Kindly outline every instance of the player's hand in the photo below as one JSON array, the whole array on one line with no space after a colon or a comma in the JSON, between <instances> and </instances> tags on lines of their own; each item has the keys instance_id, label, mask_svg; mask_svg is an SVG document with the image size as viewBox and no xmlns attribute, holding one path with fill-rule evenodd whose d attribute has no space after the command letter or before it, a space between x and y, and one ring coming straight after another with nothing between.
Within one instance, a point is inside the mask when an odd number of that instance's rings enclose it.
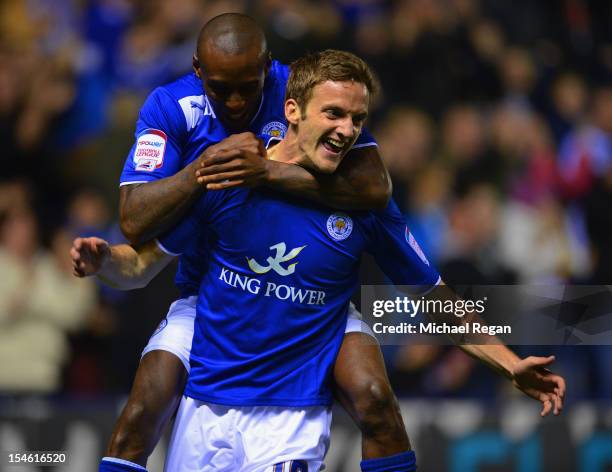
<instances>
[{"instance_id":1,"label":"player's hand","mask_svg":"<svg viewBox=\"0 0 612 472\"><path fill-rule=\"evenodd\" d=\"M100 238L93 237L87 238L76 238L73 242L70 252L73 269L73 275L80 277L84 277L97 274L101 269L104 264L111 256L111 250L108 242Z\"/></svg>"},{"instance_id":2,"label":"player's hand","mask_svg":"<svg viewBox=\"0 0 612 472\"><path fill-rule=\"evenodd\" d=\"M245 133L234 134L229 136L218 143L210 146L203 154L204 158L210 157L217 152L224 150L238 149L242 149L261 154L262 156L265 155L265 148L262 141L252 132L243 132Z\"/></svg>"},{"instance_id":3,"label":"player's hand","mask_svg":"<svg viewBox=\"0 0 612 472\"><path fill-rule=\"evenodd\" d=\"M542 406L541 416L546 416L552 411L556 416L561 412L566 388L565 381L562 377L551 372L546 367L553 363L555 356L543 357L530 356L518 362L514 367L512 379L514 386L529 396L541 402Z\"/></svg>"},{"instance_id":4,"label":"player's hand","mask_svg":"<svg viewBox=\"0 0 612 472\"><path fill-rule=\"evenodd\" d=\"M232 135L219 143L210 147L200 158L196 170L196 176L198 183L204 186L209 190L217 190L239 186L256 186L264 182L268 175L268 162L265 158L266 152L262 142L252 133L243 133L236 135Z\"/></svg>"}]
</instances>

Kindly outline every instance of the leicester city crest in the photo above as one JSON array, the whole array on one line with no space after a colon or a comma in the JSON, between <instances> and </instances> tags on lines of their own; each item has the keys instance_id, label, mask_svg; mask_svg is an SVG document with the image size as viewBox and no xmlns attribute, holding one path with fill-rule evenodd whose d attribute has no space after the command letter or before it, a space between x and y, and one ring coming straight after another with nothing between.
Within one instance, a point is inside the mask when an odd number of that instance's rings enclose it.
<instances>
[{"instance_id":1,"label":"leicester city crest","mask_svg":"<svg viewBox=\"0 0 612 472\"><path fill-rule=\"evenodd\" d=\"M344 240L349 237L352 231L353 227L353 223L351 218L347 215L343 213L335 213L328 217L327 224L326 224L329 235L335 240L339 241Z\"/></svg>"},{"instance_id":2,"label":"leicester city crest","mask_svg":"<svg viewBox=\"0 0 612 472\"><path fill-rule=\"evenodd\" d=\"M287 130L287 126L283 123L278 121L272 121L267 124L262 128L262 132L261 134L270 136L276 138L284 138Z\"/></svg>"}]
</instances>

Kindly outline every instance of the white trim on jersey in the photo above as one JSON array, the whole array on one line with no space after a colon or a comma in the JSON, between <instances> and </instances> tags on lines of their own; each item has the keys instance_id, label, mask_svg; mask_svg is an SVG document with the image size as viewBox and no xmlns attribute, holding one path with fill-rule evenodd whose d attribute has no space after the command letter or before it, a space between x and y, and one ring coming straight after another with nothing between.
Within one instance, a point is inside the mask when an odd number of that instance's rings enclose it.
<instances>
[{"instance_id":1,"label":"white trim on jersey","mask_svg":"<svg viewBox=\"0 0 612 472\"><path fill-rule=\"evenodd\" d=\"M443 282L440 275L438 278L435 284L423 292L419 294L417 294L423 296L428 294L432 291L438 286L439 286L443 284Z\"/></svg>"},{"instance_id":2,"label":"white trim on jersey","mask_svg":"<svg viewBox=\"0 0 612 472\"><path fill-rule=\"evenodd\" d=\"M262 94L260 102L258 109L256 113L249 123L249 126L252 125L257 118L262 108L264 101L264 94L262 91Z\"/></svg>"},{"instance_id":3,"label":"white trim on jersey","mask_svg":"<svg viewBox=\"0 0 612 472\"><path fill-rule=\"evenodd\" d=\"M268 140L265 145L265 148L268 149L273 141L275 142L279 142L282 141L283 138L280 137L270 136Z\"/></svg>"},{"instance_id":4,"label":"white trim on jersey","mask_svg":"<svg viewBox=\"0 0 612 472\"><path fill-rule=\"evenodd\" d=\"M107 457L102 457L102 461L115 463L125 465L147 472L146 468L138 464L123 459L112 457Z\"/></svg>"},{"instance_id":5,"label":"white trim on jersey","mask_svg":"<svg viewBox=\"0 0 612 472\"><path fill-rule=\"evenodd\" d=\"M187 131L189 131L196 127L202 116L212 116L213 120L217 118L212 107L206 95L199 95L187 96L177 100L183 112L186 121Z\"/></svg>"},{"instance_id":6,"label":"white trim on jersey","mask_svg":"<svg viewBox=\"0 0 612 472\"><path fill-rule=\"evenodd\" d=\"M158 247L166 254L171 256L176 257L181 255L181 253L174 253L165 247L159 240L160 239L155 239L155 241Z\"/></svg>"},{"instance_id":7,"label":"white trim on jersey","mask_svg":"<svg viewBox=\"0 0 612 472\"><path fill-rule=\"evenodd\" d=\"M123 186L135 184L139 184L151 182L149 181L123 181L125 182L120 182L119 186L121 187Z\"/></svg>"},{"instance_id":8,"label":"white trim on jersey","mask_svg":"<svg viewBox=\"0 0 612 472\"><path fill-rule=\"evenodd\" d=\"M362 148L367 147L378 147L378 144L375 142L367 142L369 143L364 143L353 145L350 150Z\"/></svg>"}]
</instances>

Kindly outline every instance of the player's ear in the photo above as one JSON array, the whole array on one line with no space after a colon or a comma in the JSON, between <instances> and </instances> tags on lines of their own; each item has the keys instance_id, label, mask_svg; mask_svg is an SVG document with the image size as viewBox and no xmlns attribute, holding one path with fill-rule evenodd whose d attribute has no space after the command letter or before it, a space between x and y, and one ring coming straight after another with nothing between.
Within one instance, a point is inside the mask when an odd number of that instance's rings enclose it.
<instances>
[{"instance_id":1,"label":"player's ear","mask_svg":"<svg viewBox=\"0 0 612 472\"><path fill-rule=\"evenodd\" d=\"M200 66L200 62L195 53L194 54L192 57L192 66L195 73L198 78L201 78Z\"/></svg>"},{"instance_id":2,"label":"player's ear","mask_svg":"<svg viewBox=\"0 0 612 472\"><path fill-rule=\"evenodd\" d=\"M285 116L289 124L294 125L298 125L301 115L301 111L299 105L295 99L290 98L285 101L284 109L285 107Z\"/></svg>"}]
</instances>

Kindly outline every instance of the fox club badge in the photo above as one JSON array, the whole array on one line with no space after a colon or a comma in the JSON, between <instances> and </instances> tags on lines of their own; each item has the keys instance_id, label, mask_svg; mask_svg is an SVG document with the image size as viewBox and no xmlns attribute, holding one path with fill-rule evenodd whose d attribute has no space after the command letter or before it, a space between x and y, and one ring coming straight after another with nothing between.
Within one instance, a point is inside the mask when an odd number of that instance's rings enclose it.
<instances>
[{"instance_id":1,"label":"fox club badge","mask_svg":"<svg viewBox=\"0 0 612 472\"><path fill-rule=\"evenodd\" d=\"M351 218L347 215L343 213L335 213L328 217L326 226L329 234L333 239L337 241L341 241L347 239L350 235L352 231L353 227L353 223Z\"/></svg>"},{"instance_id":2,"label":"fox club badge","mask_svg":"<svg viewBox=\"0 0 612 472\"><path fill-rule=\"evenodd\" d=\"M273 121L266 124L262 129L262 135L268 135L274 138L284 138L287 130L287 126L279 121Z\"/></svg>"}]
</instances>

